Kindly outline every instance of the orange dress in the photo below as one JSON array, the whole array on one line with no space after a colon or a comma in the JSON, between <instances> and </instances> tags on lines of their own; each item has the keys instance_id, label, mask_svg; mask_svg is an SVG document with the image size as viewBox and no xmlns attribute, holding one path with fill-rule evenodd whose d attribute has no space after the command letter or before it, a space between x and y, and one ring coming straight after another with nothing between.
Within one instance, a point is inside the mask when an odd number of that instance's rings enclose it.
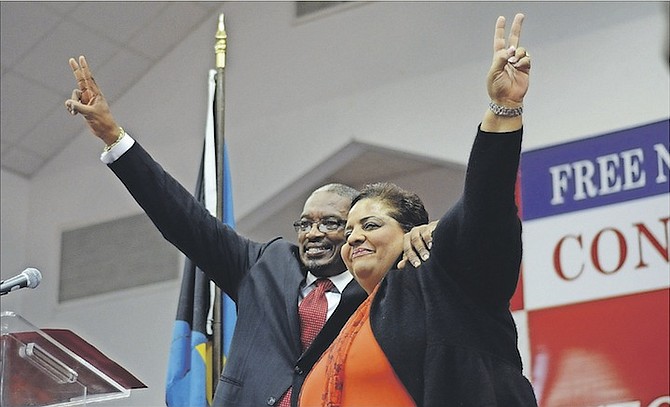
<instances>
[{"instance_id":1,"label":"orange dress","mask_svg":"<svg viewBox=\"0 0 670 407\"><path fill-rule=\"evenodd\" d=\"M369 316L370 304L377 289L361 305L349 320L335 340L314 366L303 384L299 400L299 406L304 407L322 406L333 407L358 407L362 406L397 407L417 406L396 375L389 362L372 333Z\"/></svg>"}]
</instances>

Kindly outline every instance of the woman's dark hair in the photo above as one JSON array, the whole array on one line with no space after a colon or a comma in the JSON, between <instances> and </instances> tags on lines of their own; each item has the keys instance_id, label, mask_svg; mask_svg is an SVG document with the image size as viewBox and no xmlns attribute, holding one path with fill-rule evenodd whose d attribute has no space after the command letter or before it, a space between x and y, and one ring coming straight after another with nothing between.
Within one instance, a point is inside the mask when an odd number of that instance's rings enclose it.
<instances>
[{"instance_id":1,"label":"woman's dark hair","mask_svg":"<svg viewBox=\"0 0 670 407\"><path fill-rule=\"evenodd\" d=\"M417 194L407 191L392 183L388 182L381 182L366 185L361 192L352 202L352 206L363 199L376 199L381 201L391 208L389 215L398 222L406 233L415 226L426 224L428 223L428 214L421 200Z\"/></svg>"}]
</instances>

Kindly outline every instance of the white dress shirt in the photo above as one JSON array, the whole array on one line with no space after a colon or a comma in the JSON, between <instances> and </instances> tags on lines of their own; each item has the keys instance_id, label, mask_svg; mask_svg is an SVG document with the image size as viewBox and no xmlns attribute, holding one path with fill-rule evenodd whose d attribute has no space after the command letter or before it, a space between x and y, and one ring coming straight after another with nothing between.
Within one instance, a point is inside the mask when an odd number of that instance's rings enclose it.
<instances>
[{"instance_id":1,"label":"white dress shirt","mask_svg":"<svg viewBox=\"0 0 670 407\"><path fill-rule=\"evenodd\" d=\"M328 277L333 283L335 287L333 290L326 292L326 299L328 303L327 318L331 316L339 304L341 298L341 294L353 278L352 274L347 270L342 273L335 276ZM308 272L304 284L300 290L300 295L298 301L298 306L302 301L315 287L314 283L318 278L310 272Z\"/></svg>"},{"instance_id":2,"label":"white dress shirt","mask_svg":"<svg viewBox=\"0 0 670 407\"><path fill-rule=\"evenodd\" d=\"M117 160L118 158L131 148L135 141L125 132L124 135L118 143L112 148L108 151L101 153L100 159L106 164L110 164Z\"/></svg>"}]
</instances>

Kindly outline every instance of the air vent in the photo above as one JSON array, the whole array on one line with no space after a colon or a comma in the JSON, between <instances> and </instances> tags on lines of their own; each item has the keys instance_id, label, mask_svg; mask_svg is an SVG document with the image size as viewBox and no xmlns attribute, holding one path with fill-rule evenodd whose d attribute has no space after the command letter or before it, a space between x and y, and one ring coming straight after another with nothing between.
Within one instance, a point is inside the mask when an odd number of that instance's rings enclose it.
<instances>
[{"instance_id":1,"label":"air vent","mask_svg":"<svg viewBox=\"0 0 670 407\"><path fill-rule=\"evenodd\" d=\"M296 18L301 19L322 14L327 11L332 11L343 7L341 6L356 2L346 1L295 1L296 9Z\"/></svg>"},{"instance_id":2,"label":"air vent","mask_svg":"<svg viewBox=\"0 0 670 407\"><path fill-rule=\"evenodd\" d=\"M163 238L145 214L134 216L63 232L61 242L61 262L59 296L61 302L178 278L180 273L180 252Z\"/></svg>"}]
</instances>

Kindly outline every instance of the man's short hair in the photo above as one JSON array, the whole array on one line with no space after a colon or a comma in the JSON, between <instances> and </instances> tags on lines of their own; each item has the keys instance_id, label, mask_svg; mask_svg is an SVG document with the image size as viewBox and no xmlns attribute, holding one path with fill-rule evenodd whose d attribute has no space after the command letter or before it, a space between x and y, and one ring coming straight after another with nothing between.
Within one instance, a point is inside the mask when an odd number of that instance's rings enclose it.
<instances>
[{"instance_id":1,"label":"man's short hair","mask_svg":"<svg viewBox=\"0 0 670 407\"><path fill-rule=\"evenodd\" d=\"M352 201L361 193L357 190L347 185L339 183L330 183L316 189L313 193L320 192L331 192L336 194L339 196L347 198Z\"/></svg>"}]
</instances>

